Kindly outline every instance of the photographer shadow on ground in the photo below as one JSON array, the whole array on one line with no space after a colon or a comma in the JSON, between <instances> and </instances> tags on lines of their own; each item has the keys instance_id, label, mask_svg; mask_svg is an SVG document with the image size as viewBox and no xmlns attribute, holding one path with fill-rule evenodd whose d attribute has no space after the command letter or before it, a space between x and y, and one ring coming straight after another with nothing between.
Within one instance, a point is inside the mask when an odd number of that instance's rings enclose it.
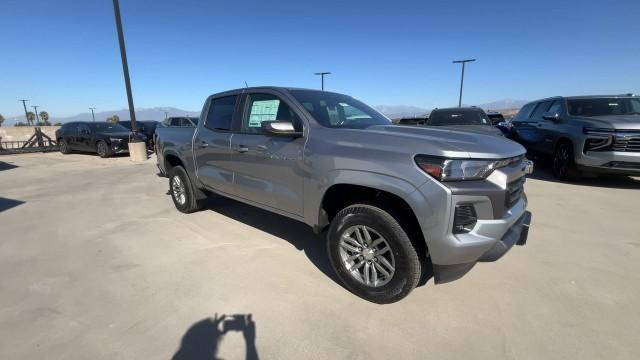
<instances>
[{"instance_id":1,"label":"photographer shadow on ground","mask_svg":"<svg viewBox=\"0 0 640 360\"><path fill-rule=\"evenodd\" d=\"M206 318L196 323L189 328L183 337L179 348L172 358L172 360L207 360L218 359L217 356L221 342L226 335L230 332L240 332L243 336L245 343L245 359L250 360L257 360L258 356L255 343L256 333L255 323L252 319L252 315L237 314L228 316L223 314L219 316L216 313L213 318Z\"/></svg>"}]
</instances>

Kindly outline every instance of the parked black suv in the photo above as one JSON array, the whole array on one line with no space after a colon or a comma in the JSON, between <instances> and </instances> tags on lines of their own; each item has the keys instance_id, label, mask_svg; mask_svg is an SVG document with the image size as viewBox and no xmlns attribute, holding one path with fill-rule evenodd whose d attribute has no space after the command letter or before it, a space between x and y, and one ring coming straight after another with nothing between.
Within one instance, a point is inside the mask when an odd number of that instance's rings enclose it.
<instances>
[{"instance_id":1,"label":"parked black suv","mask_svg":"<svg viewBox=\"0 0 640 360\"><path fill-rule=\"evenodd\" d=\"M158 125L158 121L149 120L144 121L136 121L136 125L139 133L143 133L146 138L146 144L148 149L152 150L154 149L153 136ZM132 127L130 119L126 121L120 121L119 124L125 127L131 131Z\"/></svg>"},{"instance_id":2,"label":"parked black suv","mask_svg":"<svg viewBox=\"0 0 640 360\"><path fill-rule=\"evenodd\" d=\"M481 108L475 107L459 107L455 108L444 108L431 110L426 126L444 126L452 128L490 135L503 136L502 132L492 125L491 121L485 112Z\"/></svg>"},{"instance_id":3,"label":"parked black suv","mask_svg":"<svg viewBox=\"0 0 640 360\"><path fill-rule=\"evenodd\" d=\"M557 97L543 99L526 104L512 120L514 139L526 147L528 152L553 158L553 173L555 177L563 180L576 178L584 174L605 173L640 176L640 97L630 95Z\"/></svg>"},{"instance_id":4,"label":"parked black suv","mask_svg":"<svg viewBox=\"0 0 640 360\"><path fill-rule=\"evenodd\" d=\"M131 133L129 129L117 123L99 122L71 122L65 124L56 131L56 137L62 154L67 154L73 151L82 151L95 152L103 158L108 157L114 154L128 152L128 144ZM146 142L146 137L142 134L138 134L138 139Z\"/></svg>"}]
</instances>

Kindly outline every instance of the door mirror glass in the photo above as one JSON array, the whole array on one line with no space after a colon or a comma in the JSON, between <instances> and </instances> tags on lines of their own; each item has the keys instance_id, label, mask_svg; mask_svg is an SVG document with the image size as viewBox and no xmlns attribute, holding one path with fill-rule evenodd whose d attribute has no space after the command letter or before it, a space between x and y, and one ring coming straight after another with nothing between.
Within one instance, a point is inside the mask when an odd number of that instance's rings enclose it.
<instances>
[{"instance_id":1,"label":"door mirror glass","mask_svg":"<svg viewBox=\"0 0 640 360\"><path fill-rule=\"evenodd\" d=\"M547 111L542 115L543 119L552 121L556 122L560 120L560 114L554 111Z\"/></svg>"},{"instance_id":2,"label":"door mirror glass","mask_svg":"<svg viewBox=\"0 0 640 360\"><path fill-rule=\"evenodd\" d=\"M289 121L261 121L261 128L264 134L274 136L297 137L302 137L302 131L296 130L293 123Z\"/></svg>"}]
</instances>

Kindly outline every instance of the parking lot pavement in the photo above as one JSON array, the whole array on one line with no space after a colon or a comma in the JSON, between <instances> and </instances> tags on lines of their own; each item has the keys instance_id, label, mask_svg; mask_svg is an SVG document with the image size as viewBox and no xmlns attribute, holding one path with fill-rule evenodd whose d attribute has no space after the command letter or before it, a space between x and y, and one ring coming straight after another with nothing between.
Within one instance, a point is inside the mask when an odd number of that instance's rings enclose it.
<instances>
[{"instance_id":1,"label":"parking lot pavement","mask_svg":"<svg viewBox=\"0 0 640 360\"><path fill-rule=\"evenodd\" d=\"M61 155L56 153L0 156L0 359L167 359L234 358L244 358L246 349L264 359L501 359L640 359L640 238L638 231L640 192L640 179L589 180L575 184L554 183L541 169L525 185L534 219L527 246L515 248L497 263L479 264L460 281L434 286L432 280L399 303L381 306L365 302L342 288L335 280L325 256L324 240L302 224L218 196L210 199L207 210L187 216L176 211L168 194L167 180L158 176L154 158L144 163L130 163L127 157L103 159L90 155Z\"/></svg>"}]
</instances>

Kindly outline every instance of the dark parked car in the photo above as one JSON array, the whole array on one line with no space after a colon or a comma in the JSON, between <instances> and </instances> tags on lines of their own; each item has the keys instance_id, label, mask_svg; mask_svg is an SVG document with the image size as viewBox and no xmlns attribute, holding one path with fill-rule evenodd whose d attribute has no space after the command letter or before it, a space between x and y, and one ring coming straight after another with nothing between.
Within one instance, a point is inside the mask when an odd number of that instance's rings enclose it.
<instances>
[{"instance_id":1,"label":"dark parked car","mask_svg":"<svg viewBox=\"0 0 640 360\"><path fill-rule=\"evenodd\" d=\"M492 125L491 121L485 112L481 108L475 107L460 107L458 108L450 108L434 109L429 116L427 123L428 126L441 126L490 135L503 136L503 133Z\"/></svg>"},{"instance_id":2,"label":"dark parked car","mask_svg":"<svg viewBox=\"0 0 640 360\"><path fill-rule=\"evenodd\" d=\"M161 123L163 127L190 127L194 128L197 126L199 118L197 117L188 117L170 117L166 119Z\"/></svg>"},{"instance_id":3,"label":"dark parked car","mask_svg":"<svg viewBox=\"0 0 640 360\"><path fill-rule=\"evenodd\" d=\"M63 154L67 154L73 151L84 151L95 152L103 158L108 157L115 154L128 152L128 143L133 135L129 129L117 123L99 122L71 122L65 124L56 131L56 136L60 149ZM137 134L138 139L145 141L146 137L142 134Z\"/></svg>"},{"instance_id":4,"label":"dark parked car","mask_svg":"<svg viewBox=\"0 0 640 360\"><path fill-rule=\"evenodd\" d=\"M397 122L398 125L421 126L426 125L427 120L428 122L428 117L424 116L422 117L407 117L399 119Z\"/></svg>"},{"instance_id":5,"label":"dark parked car","mask_svg":"<svg viewBox=\"0 0 640 360\"><path fill-rule=\"evenodd\" d=\"M553 158L553 173L555 177L563 180L577 178L584 174L606 173L636 176L640 176L640 97L629 95L554 97L532 102L524 106L512 121L514 133L513 139L519 142L527 148L528 152Z\"/></svg>"},{"instance_id":6,"label":"dark parked car","mask_svg":"<svg viewBox=\"0 0 640 360\"><path fill-rule=\"evenodd\" d=\"M149 149L153 149L153 135L158 125L158 121L136 121L138 132L144 134L147 140L146 142ZM131 131L132 126L130 121L120 121L119 124L125 127Z\"/></svg>"}]
</instances>

